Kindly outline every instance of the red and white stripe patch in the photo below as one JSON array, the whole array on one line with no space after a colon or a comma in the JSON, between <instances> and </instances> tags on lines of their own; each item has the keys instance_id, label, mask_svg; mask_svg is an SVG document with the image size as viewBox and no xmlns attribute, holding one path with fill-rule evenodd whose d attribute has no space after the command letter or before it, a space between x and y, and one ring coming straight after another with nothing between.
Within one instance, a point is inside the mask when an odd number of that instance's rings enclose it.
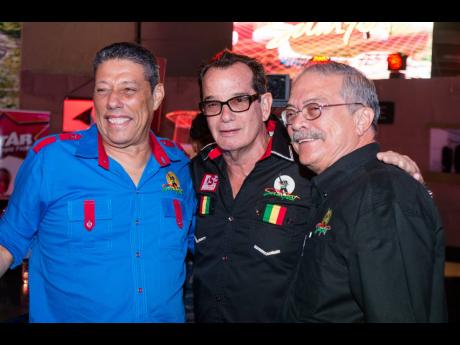
<instances>
[{"instance_id":1,"label":"red and white stripe patch","mask_svg":"<svg viewBox=\"0 0 460 345\"><path fill-rule=\"evenodd\" d=\"M201 191L215 192L217 188L218 182L218 175L216 174L205 174L203 178L201 183L200 190Z\"/></svg>"}]
</instances>

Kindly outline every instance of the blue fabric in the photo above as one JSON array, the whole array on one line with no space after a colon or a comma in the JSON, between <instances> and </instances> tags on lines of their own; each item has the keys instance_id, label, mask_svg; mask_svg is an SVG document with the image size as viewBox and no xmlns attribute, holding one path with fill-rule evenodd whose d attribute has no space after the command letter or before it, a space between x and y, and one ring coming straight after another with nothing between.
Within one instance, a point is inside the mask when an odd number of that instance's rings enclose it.
<instances>
[{"instance_id":1,"label":"blue fabric","mask_svg":"<svg viewBox=\"0 0 460 345\"><path fill-rule=\"evenodd\" d=\"M60 140L45 146L37 153L31 150L19 170L7 210L0 222L0 244L10 251L14 259L11 269L19 265L31 246L31 255L29 263L30 322L184 322L183 287L185 276L185 259L187 248L193 252L193 236L196 201L189 173L189 159L177 147L160 144L172 163L162 167L152 154L137 188L119 163L110 158L108 171L98 164L97 128L93 126L86 131L77 132L83 136L78 140ZM95 224L90 232L84 227L84 200L95 200ZM180 201L184 226L180 229L176 222L173 203L174 198ZM171 172L176 175L180 188L164 188L169 185L166 176Z\"/></svg>"}]
</instances>

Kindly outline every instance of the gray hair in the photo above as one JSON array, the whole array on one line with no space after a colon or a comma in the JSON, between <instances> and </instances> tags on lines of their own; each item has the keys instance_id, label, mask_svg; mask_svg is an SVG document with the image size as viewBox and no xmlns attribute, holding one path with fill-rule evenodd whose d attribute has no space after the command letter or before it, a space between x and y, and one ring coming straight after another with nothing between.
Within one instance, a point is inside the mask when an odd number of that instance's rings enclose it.
<instances>
[{"instance_id":1,"label":"gray hair","mask_svg":"<svg viewBox=\"0 0 460 345\"><path fill-rule=\"evenodd\" d=\"M374 111L374 117L372 125L375 131L377 128L377 124L380 114L380 108L376 88L373 82L357 69L345 64L333 61L325 63L308 63L297 79L306 73L313 72L325 75L343 75L343 81L340 94L346 103L360 102ZM356 111L358 106L355 105L348 106L350 112Z\"/></svg>"}]
</instances>

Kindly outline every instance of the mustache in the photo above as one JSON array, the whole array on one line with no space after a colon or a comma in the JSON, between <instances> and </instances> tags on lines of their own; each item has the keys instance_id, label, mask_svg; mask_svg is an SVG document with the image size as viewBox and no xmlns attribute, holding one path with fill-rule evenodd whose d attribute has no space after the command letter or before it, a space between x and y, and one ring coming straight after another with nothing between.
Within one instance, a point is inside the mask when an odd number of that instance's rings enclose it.
<instances>
[{"instance_id":1,"label":"mustache","mask_svg":"<svg viewBox=\"0 0 460 345\"><path fill-rule=\"evenodd\" d=\"M324 140L325 138L325 134L319 131L308 130L304 130L302 131L298 131L294 132L291 138L291 141L295 143L305 139L319 139Z\"/></svg>"}]
</instances>

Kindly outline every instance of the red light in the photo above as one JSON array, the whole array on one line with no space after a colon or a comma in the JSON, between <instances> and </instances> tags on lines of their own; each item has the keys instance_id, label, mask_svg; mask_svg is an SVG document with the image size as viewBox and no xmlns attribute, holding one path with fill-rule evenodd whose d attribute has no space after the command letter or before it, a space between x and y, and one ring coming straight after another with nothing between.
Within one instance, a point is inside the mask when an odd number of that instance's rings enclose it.
<instances>
[{"instance_id":1,"label":"red light","mask_svg":"<svg viewBox=\"0 0 460 345\"><path fill-rule=\"evenodd\" d=\"M406 68L406 62L407 56L401 53L395 53L393 54L389 54L387 59L388 65L388 70L393 71L405 70Z\"/></svg>"}]
</instances>

